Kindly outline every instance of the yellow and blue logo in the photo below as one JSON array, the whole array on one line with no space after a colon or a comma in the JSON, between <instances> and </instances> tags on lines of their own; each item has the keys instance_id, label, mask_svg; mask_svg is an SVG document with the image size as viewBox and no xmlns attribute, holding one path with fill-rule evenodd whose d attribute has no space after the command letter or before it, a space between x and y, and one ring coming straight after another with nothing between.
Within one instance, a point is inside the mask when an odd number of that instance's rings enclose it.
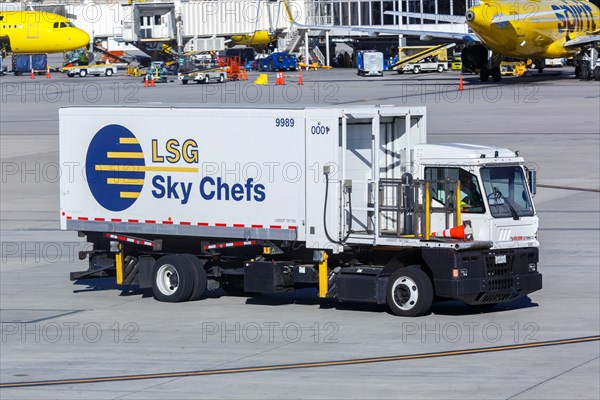
<instances>
[{"instance_id":1,"label":"yellow and blue logo","mask_svg":"<svg viewBox=\"0 0 600 400\"><path fill-rule=\"evenodd\" d=\"M106 209L117 212L122 211L133 205L139 196L144 184L146 170L143 151L135 135L128 129L120 125L114 124L104 127L97 132L90 143L86 158L86 174L89 187L96 201Z\"/></svg>"}]
</instances>

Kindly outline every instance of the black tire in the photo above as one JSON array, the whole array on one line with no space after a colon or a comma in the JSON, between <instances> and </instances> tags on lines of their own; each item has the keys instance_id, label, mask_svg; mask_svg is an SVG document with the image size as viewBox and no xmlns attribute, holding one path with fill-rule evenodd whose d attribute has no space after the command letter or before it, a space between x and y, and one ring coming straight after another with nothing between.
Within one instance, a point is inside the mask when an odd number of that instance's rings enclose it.
<instances>
[{"instance_id":1,"label":"black tire","mask_svg":"<svg viewBox=\"0 0 600 400\"><path fill-rule=\"evenodd\" d=\"M204 295L206 291L207 285L207 276L206 272L204 268L205 261L201 260L197 257L190 254L182 254L177 257L184 259L188 264L192 270L193 278L193 288L188 301L195 301L201 299Z\"/></svg>"},{"instance_id":2,"label":"black tire","mask_svg":"<svg viewBox=\"0 0 600 400\"><path fill-rule=\"evenodd\" d=\"M396 271L388 280L387 295L387 303L389 308L392 313L399 316L412 317L426 314L430 311L433 300L433 288L429 278L418 266L410 266Z\"/></svg>"},{"instance_id":3,"label":"black tire","mask_svg":"<svg viewBox=\"0 0 600 400\"><path fill-rule=\"evenodd\" d=\"M444 72L444 68L443 65L438 65L437 70L438 73L442 73Z\"/></svg>"},{"instance_id":4,"label":"black tire","mask_svg":"<svg viewBox=\"0 0 600 400\"><path fill-rule=\"evenodd\" d=\"M419 74L421 71L420 67L416 66L413 69L413 73L415 74Z\"/></svg>"},{"instance_id":5,"label":"black tire","mask_svg":"<svg viewBox=\"0 0 600 400\"><path fill-rule=\"evenodd\" d=\"M72 78L76 75L72 73L71 73L67 73L67 76L70 78Z\"/></svg>"},{"instance_id":6,"label":"black tire","mask_svg":"<svg viewBox=\"0 0 600 400\"><path fill-rule=\"evenodd\" d=\"M581 80L586 81L590 80L592 76L590 69L589 63L585 61L581 63Z\"/></svg>"},{"instance_id":7,"label":"black tire","mask_svg":"<svg viewBox=\"0 0 600 400\"><path fill-rule=\"evenodd\" d=\"M223 74L220 74L219 77L218 83L219 81L219 83L223 83L225 79Z\"/></svg>"},{"instance_id":8,"label":"black tire","mask_svg":"<svg viewBox=\"0 0 600 400\"><path fill-rule=\"evenodd\" d=\"M87 76L87 71L85 69L81 69L83 70L80 70L79 75L80 77L84 77Z\"/></svg>"},{"instance_id":9,"label":"black tire","mask_svg":"<svg viewBox=\"0 0 600 400\"><path fill-rule=\"evenodd\" d=\"M483 82L488 82L490 75L490 70L486 67L488 66L482 66L480 70L480 81Z\"/></svg>"},{"instance_id":10,"label":"black tire","mask_svg":"<svg viewBox=\"0 0 600 400\"><path fill-rule=\"evenodd\" d=\"M600 81L600 66L596 66L594 70L593 75L595 81Z\"/></svg>"},{"instance_id":11,"label":"black tire","mask_svg":"<svg viewBox=\"0 0 600 400\"><path fill-rule=\"evenodd\" d=\"M188 300L193 290L193 272L188 262L183 258L172 255L167 255L158 259L155 263L152 269L152 287L155 298L160 301L165 302L179 302Z\"/></svg>"},{"instance_id":12,"label":"black tire","mask_svg":"<svg viewBox=\"0 0 600 400\"><path fill-rule=\"evenodd\" d=\"M183 79L182 82L183 85L187 85L188 81L187 79Z\"/></svg>"},{"instance_id":13,"label":"black tire","mask_svg":"<svg viewBox=\"0 0 600 400\"><path fill-rule=\"evenodd\" d=\"M578 80L581 76L581 67L577 66L575 68L575 76Z\"/></svg>"},{"instance_id":14,"label":"black tire","mask_svg":"<svg viewBox=\"0 0 600 400\"><path fill-rule=\"evenodd\" d=\"M109 68L107 70L106 68L105 75L105 76L109 77L113 75L113 70Z\"/></svg>"},{"instance_id":15,"label":"black tire","mask_svg":"<svg viewBox=\"0 0 600 400\"><path fill-rule=\"evenodd\" d=\"M210 82L210 78L209 75L205 75L203 81L203 83L208 84Z\"/></svg>"},{"instance_id":16,"label":"black tire","mask_svg":"<svg viewBox=\"0 0 600 400\"><path fill-rule=\"evenodd\" d=\"M496 67L492 67L491 72L492 81L494 82L498 82L500 81L502 76L501 74L501 70L499 66L494 66Z\"/></svg>"}]
</instances>

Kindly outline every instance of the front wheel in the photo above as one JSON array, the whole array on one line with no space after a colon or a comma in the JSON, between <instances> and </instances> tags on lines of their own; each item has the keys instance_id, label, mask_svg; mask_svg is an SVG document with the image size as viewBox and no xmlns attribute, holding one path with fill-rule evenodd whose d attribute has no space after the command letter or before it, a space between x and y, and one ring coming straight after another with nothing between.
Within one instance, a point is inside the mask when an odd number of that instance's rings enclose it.
<instances>
[{"instance_id":1,"label":"front wheel","mask_svg":"<svg viewBox=\"0 0 600 400\"><path fill-rule=\"evenodd\" d=\"M113 75L113 70L111 69L107 69L105 72L105 76L109 77Z\"/></svg>"},{"instance_id":2,"label":"front wheel","mask_svg":"<svg viewBox=\"0 0 600 400\"><path fill-rule=\"evenodd\" d=\"M79 75L81 77L85 77L87 75L87 71L85 69L81 69L83 70L80 70Z\"/></svg>"},{"instance_id":3,"label":"front wheel","mask_svg":"<svg viewBox=\"0 0 600 400\"><path fill-rule=\"evenodd\" d=\"M501 70L500 66L493 66L491 70L491 74L493 82L499 82L501 79Z\"/></svg>"},{"instance_id":4,"label":"front wheel","mask_svg":"<svg viewBox=\"0 0 600 400\"><path fill-rule=\"evenodd\" d=\"M490 72L490 71L487 66L482 66L480 70L480 81L482 82L486 82L489 80Z\"/></svg>"},{"instance_id":5,"label":"front wheel","mask_svg":"<svg viewBox=\"0 0 600 400\"><path fill-rule=\"evenodd\" d=\"M581 63L581 79L585 81L590 80L591 78L591 74L589 62L585 61Z\"/></svg>"},{"instance_id":6,"label":"front wheel","mask_svg":"<svg viewBox=\"0 0 600 400\"><path fill-rule=\"evenodd\" d=\"M397 270L388 280L387 295L387 304L391 312L395 315L409 317L423 315L429 312L433 301L433 288L430 279L421 269L416 266L412 266Z\"/></svg>"},{"instance_id":7,"label":"front wheel","mask_svg":"<svg viewBox=\"0 0 600 400\"><path fill-rule=\"evenodd\" d=\"M444 71L444 67L441 65L439 65L437 69L438 73L443 73Z\"/></svg>"},{"instance_id":8,"label":"front wheel","mask_svg":"<svg viewBox=\"0 0 600 400\"><path fill-rule=\"evenodd\" d=\"M420 72L420 68L418 67L414 67L413 69L413 73L415 74L419 74Z\"/></svg>"},{"instance_id":9,"label":"front wheel","mask_svg":"<svg viewBox=\"0 0 600 400\"><path fill-rule=\"evenodd\" d=\"M172 255L167 255L158 259L155 263L152 269L152 288L156 299L163 302L176 302L185 301L189 299L193 289L193 272L188 260Z\"/></svg>"},{"instance_id":10,"label":"front wheel","mask_svg":"<svg viewBox=\"0 0 600 400\"><path fill-rule=\"evenodd\" d=\"M203 80L204 83L207 84L210 82L210 77L207 75L206 75Z\"/></svg>"},{"instance_id":11,"label":"front wheel","mask_svg":"<svg viewBox=\"0 0 600 400\"><path fill-rule=\"evenodd\" d=\"M225 79L223 74L220 74L219 77L218 81L219 83L223 83Z\"/></svg>"},{"instance_id":12,"label":"front wheel","mask_svg":"<svg viewBox=\"0 0 600 400\"><path fill-rule=\"evenodd\" d=\"M596 66L598 67L595 67L593 75L595 81L600 81L600 66Z\"/></svg>"}]
</instances>

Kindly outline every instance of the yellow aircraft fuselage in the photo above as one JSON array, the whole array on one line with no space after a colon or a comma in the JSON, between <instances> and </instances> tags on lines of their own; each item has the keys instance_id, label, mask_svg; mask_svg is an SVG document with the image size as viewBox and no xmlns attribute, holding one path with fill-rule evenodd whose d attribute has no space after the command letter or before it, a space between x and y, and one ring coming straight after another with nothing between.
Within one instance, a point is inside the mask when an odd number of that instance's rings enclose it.
<instances>
[{"instance_id":1,"label":"yellow aircraft fuselage","mask_svg":"<svg viewBox=\"0 0 600 400\"><path fill-rule=\"evenodd\" d=\"M545 1L534 0L524 1L502 1L484 0L482 4L471 8L467 17L467 23L488 48L501 55L519 59L552 58L559 58L573 56L579 49L563 47L566 41L581 36L590 34L600 29L600 9L590 2L586 1L567 0ZM494 19L513 15L519 17L501 22L495 22Z\"/></svg>"},{"instance_id":2,"label":"yellow aircraft fuselage","mask_svg":"<svg viewBox=\"0 0 600 400\"><path fill-rule=\"evenodd\" d=\"M11 11L9 12L0 12L0 41L4 43L8 37L10 49L13 53L23 53L28 54L60 52L74 50L88 45L91 37L84 31L75 27L67 18L52 13L31 11Z\"/></svg>"}]
</instances>

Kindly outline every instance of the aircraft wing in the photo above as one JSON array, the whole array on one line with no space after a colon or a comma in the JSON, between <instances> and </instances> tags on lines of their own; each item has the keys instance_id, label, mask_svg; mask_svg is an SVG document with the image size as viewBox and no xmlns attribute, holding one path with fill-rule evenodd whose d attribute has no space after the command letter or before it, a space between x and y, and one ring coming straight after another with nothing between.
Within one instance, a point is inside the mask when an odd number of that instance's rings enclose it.
<instances>
[{"instance_id":1,"label":"aircraft wing","mask_svg":"<svg viewBox=\"0 0 600 400\"><path fill-rule=\"evenodd\" d=\"M600 35L587 35L583 36L580 36L574 39L568 40L564 45L564 47L578 47L583 46L589 44L596 43L600 42Z\"/></svg>"}]
</instances>

